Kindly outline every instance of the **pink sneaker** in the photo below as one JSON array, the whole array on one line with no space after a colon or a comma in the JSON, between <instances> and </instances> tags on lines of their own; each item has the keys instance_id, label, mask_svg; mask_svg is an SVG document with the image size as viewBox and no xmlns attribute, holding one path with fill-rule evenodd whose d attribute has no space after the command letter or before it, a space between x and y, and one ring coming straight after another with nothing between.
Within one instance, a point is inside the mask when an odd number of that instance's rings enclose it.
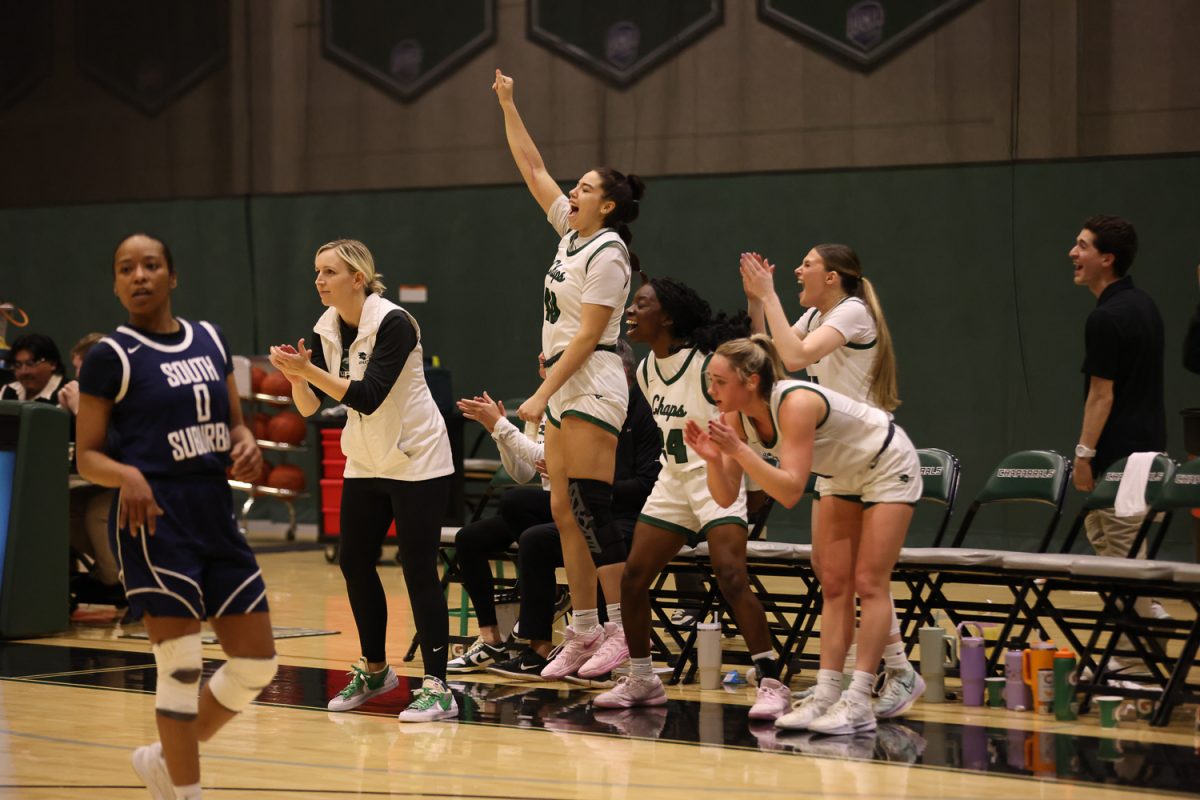
<instances>
[{"instance_id":1,"label":"pink sneaker","mask_svg":"<svg viewBox=\"0 0 1200 800\"><path fill-rule=\"evenodd\" d=\"M660 706L666 704L667 698L664 687L658 675L648 678L622 677L613 689L594 697L593 706L599 708L628 708L638 706Z\"/></svg>"},{"instance_id":2,"label":"pink sneaker","mask_svg":"<svg viewBox=\"0 0 1200 800\"><path fill-rule=\"evenodd\" d=\"M604 626L598 626L584 634L577 633L573 626L566 626L564 641L554 656L542 671L541 676L548 680L558 680L569 674L574 674L600 647L604 641L605 631Z\"/></svg>"},{"instance_id":3,"label":"pink sneaker","mask_svg":"<svg viewBox=\"0 0 1200 800\"><path fill-rule=\"evenodd\" d=\"M606 622L603 626L605 630L605 636L602 646L578 669L578 675L582 678L594 678L610 672L630 658L623 627L611 622Z\"/></svg>"},{"instance_id":4,"label":"pink sneaker","mask_svg":"<svg viewBox=\"0 0 1200 800\"><path fill-rule=\"evenodd\" d=\"M758 684L755 703L748 712L748 718L755 720L774 720L791 709L791 694L789 689L779 681L774 679L764 678Z\"/></svg>"}]
</instances>

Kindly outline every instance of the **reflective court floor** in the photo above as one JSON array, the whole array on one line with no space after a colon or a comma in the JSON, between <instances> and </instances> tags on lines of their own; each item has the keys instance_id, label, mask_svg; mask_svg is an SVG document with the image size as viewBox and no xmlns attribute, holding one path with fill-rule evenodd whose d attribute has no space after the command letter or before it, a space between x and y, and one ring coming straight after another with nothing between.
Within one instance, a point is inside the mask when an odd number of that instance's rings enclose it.
<instances>
[{"instance_id":1,"label":"reflective court floor","mask_svg":"<svg viewBox=\"0 0 1200 800\"><path fill-rule=\"evenodd\" d=\"M1048 715L919 703L905 719L882 723L872 736L834 737L777 733L772 725L748 723L752 689L702 691L692 686L672 687L667 707L609 712L589 706L594 692L565 684L509 683L483 673L451 678L461 711L459 722L401 726L395 719L419 681L419 667L399 661L412 633L399 570L385 570L384 578L393 602L389 656L407 677L396 690L350 713L330 714L324 704L343 684L357 644L337 569L324 563L319 552L261 555L275 623L343 631L340 635L277 641L282 664L277 678L255 706L203 748L204 794L215 797L281 797L681 798L754 796L967 798L984 797L1111 797L1200 795L1200 738L1181 718L1165 731L1130 722L1117 729L1101 729L1093 717L1061 724ZM78 622L69 634L51 639L0 643L0 798L147 797L128 765L131 748L154 739L153 702L155 671L147 643L118 637L123 631L111 621ZM219 666L220 649L206 646L206 673Z\"/></svg>"}]
</instances>

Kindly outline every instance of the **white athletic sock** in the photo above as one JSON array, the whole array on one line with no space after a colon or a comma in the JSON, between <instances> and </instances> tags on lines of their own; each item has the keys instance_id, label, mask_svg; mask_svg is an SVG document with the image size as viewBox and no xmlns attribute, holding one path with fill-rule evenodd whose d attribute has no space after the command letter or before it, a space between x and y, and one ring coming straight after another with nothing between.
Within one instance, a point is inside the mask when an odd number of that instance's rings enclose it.
<instances>
[{"instance_id":1,"label":"white athletic sock","mask_svg":"<svg viewBox=\"0 0 1200 800\"><path fill-rule=\"evenodd\" d=\"M199 782L192 784L183 786L177 785L174 786L174 792L176 800L198 800L202 797L201 792L201 784Z\"/></svg>"},{"instance_id":2,"label":"white athletic sock","mask_svg":"<svg viewBox=\"0 0 1200 800\"><path fill-rule=\"evenodd\" d=\"M823 701L829 703L836 702L842 692L842 677L840 671L828 669L819 669L817 675L817 683L814 690L814 695Z\"/></svg>"},{"instance_id":3,"label":"white athletic sock","mask_svg":"<svg viewBox=\"0 0 1200 800\"><path fill-rule=\"evenodd\" d=\"M871 692L876 676L872 673L859 670L855 672L850 686L848 690L848 699L854 702L870 706Z\"/></svg>"},{"instance_id":4,"label":"white athletic sock","mask_svg":"<svg viewBox=\"0 0 1200 800\"><path fill-rule=\"evenodd\" d=\"M606 611L609 621L619 626L623 625L620 602L616 603L610 603L606 605Z\"/></svg>"},{"instance_id":5,"label":"white athletic sock","mask_svg":"<svg viewBox=\"0 0 1200 800\"><path fill-rule=\"evenodd\" d=\"M630 674L632 678L643 680L652 678L654 674L651 657L640 658L630 657Z\"/></svg>"},{"instance_id":6,"label":"white athletic sock","mask_svg":"<svg viewBox=\"0 0 1200 800\"><path fill-rule=\"evenodd\" d=\"M841 685L843 689L848 688L852 679L856 667L857 659L857 647L856 643L851 643L847 651L842 670L842 674Z\"/></svg>"},{"instance_id":7,"label":"white athletic sock","mask_svg":"<svg viewBox=\"0 0 1200 800\"><path fill-rule=\"evenodd\" d=\"M595 608L590 609L577 609L573 610L572 626L577 633L582 634L587 633L599 626L598 610Z\"/></svg>"},{"instance_id":8,"label":"white athletic sock","mask_svg":"<svg viewBox=\"0 0 1200 800\"><path fill-rule=\"evenodd\" d=\"M905 654L903 642L894 642L886 645L883 651L885 667L890 670L906 671L912 669Z\"/></svg>"}]
</instances>

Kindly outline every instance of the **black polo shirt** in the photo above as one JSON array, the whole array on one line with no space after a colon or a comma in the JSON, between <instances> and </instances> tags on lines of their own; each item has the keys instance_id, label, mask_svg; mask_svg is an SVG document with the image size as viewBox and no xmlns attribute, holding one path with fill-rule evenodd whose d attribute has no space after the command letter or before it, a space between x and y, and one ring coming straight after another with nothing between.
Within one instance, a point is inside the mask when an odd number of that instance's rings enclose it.
<instances>
[{"instance_id":1,"label":"black polo shirt","mask_svg":"<svg viewBox=\"0 0 1200 800\"><path fill-rule=\"evenodd\" d=\"M1087 318L1085 333L1085 357L1082 368L1085 378L1084 393L1086 397L1091 376L1113 381L1113 406L1096 446L1097 453L1092 462L1094 474L1098 474L1116 460L1140 451L1165 451L1166 445L1164 386L1164 325L1156 305L1148 294L1134 287L1131 277L1126 276L1109 285L1099 297L1096 307Z\"/></svg>"}]
</instances>

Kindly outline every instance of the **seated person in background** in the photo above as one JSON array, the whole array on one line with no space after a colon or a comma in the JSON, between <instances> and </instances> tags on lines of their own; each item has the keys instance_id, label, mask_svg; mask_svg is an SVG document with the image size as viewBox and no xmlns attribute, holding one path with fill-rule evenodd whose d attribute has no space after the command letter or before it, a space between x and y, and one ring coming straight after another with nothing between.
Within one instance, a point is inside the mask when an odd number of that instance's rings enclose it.
<instances>
[{"instance_id":1,"label":"seated person in background","mask_svg":"<svg viewBox=\"0 0 1200 800\"><path fill-rule=\"evenodd\" d=\"M0 389L0 400L34 401L55 404L59 402L58 394L64 383L64 368L59 351L53 340L42 334L30 333L17 338L11 346L11 361L16 380Z\"/></svg>"},{"instance_id":2,"label":"seated person in background","mask_svg":"<svg viewBox=\"0 0 1200 800\"><path fill-rule=\"evenodd\" d=\"M78 562L84 565L83 571L71 575L70 590L73 605L84 603L123 607L127 605L119 574L119 569L108 539L107 520L115 495L114 490L87 484L72 487L70 494L70 542L73 563ZM58 404L73 415L78 413L78 379L81 366L86 355L104 336L100 333L88 333L72 347L70 355L76 379L65 384L59 390Z\"/></svg>"},{"instance_id":3,"label":"seated person in background","mask_svg":"<svg viewBox=\"0 0 1200 800\"><path fill-rule=\"evenodd\" d=\"M550 512L549 495L540 436L528 429L524 437L504 416L503 408L485 395L459 404L465 415L486 425L499 446L503 464L515 481L524 482L541 473L543 489L511 489L502 496L498 516L462 528L455 542L466 585L480 624L480 637L463 656L451 662L447 670L463 672L485 669L496 674L537 681L551 651L556 592L555 570L563 565L561 546ZM656 428L649 406L639 392L631 392L627 417L618 440L613 500L614 520L628 541L631 537L636 517L658 474L660 449ZM499 661L506 651L496 628L489 555L506 548L517 540L521 606L518 630L530 645L508 661ZM636 365L632 349L623 340L617 344L630 382Z\"/></svg>"},{"instance_id":4,"label":"seated person in background","mask_svg":"<svg viewBox=\"0 0 1200 800\"><path fill-rule=\"evenodd\" d=\"M499 511L495 516L468 523L456 535L455 546L464 585L472 601L479 627L479 637L464 654L448 661L447 673L466 673L484 670L507 657L507 650L499 631L493 594L494 584L489 558L491 554L505 550L530 526L552 522L548 479L544 463L544 441L545 417L538 423L527 422L523 433L507 418L503 404L495 401L485 391L482 396L460 400L457 405L466 418L481 423L496 443L503 467L516 484L526 484L541 474L541 486L535 487L520 486L501 493L499 500ZM531 642L533 646L548 652L553 644L548 640ZM544 380L543 356L539 354L539 376ZM549 589L553 605L554 585Z\"/></svg>"},{"instance_id":5,"label":"seated person in background","mask_svg":"<svg viewBox=\"0 0 1200 800\"><path fill-rule=\"evenodd\" d=\"M66 383L59 390L58 404L75 416L78 412L78 379L83 360L89 351L103 338L104 334L93 332L85 335L71 349L70 356L76 379Z\"/></svg>"}]
</instances>

